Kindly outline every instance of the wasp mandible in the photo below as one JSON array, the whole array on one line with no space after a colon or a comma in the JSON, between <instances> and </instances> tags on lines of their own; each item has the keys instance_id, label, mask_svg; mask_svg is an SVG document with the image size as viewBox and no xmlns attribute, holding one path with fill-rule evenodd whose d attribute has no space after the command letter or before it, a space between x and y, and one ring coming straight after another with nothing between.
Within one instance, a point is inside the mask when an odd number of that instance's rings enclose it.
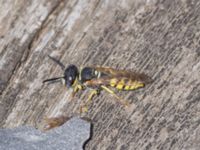
<instances>
[{"instance_id":1,"label":"wasp mandible","mask_svg":"<svg viewBox=\"0 0 200 150\"><path fill-rule=\"evenodd\" d=\"M146 75L146 74L128 71L126 70L119 70L107 67L102 67L94 66L81 68L79 72L78 68L74 65L72 64L65 68L65 67L60 61L50 56L49 57L49 58L59 65L64 71L64 75L62 76L44 80L43 83L62 79L64 81L64 85L68 88L73 88L72 97L80 90L83 90L87 88L93 89L92 90L85 105L81 107L81 112L87 112L88 110L88 106L91 102L92 98L96 95L100 94L100 90L104 90L114 96L119 102L125 106L129 106L129 102L120 97L116 94L112 88L114 88L118 90L133 90L144 87L145 85L146 84L152 82L151 78Z\"/></svg>"}]
</instances>

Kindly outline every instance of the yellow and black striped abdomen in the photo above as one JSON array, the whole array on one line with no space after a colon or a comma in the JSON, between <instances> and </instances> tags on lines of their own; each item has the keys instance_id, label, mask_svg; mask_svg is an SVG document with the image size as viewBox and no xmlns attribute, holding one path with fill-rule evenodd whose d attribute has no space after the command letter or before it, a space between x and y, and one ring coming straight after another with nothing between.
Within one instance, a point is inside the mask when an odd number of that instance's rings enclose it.
<instances>
[{"instance_id":1,"label":"yellow and black striped abdomen","mask_svg":"<svg viewBox=\"0 0 200 150\"><path fill-rule=\"evenodd\" d=\"M144 83L143 83L140 81L138 81L126 78L122 78L118 79L116 78L112 78L110 81L110 86L115 88L119 90L134 90L139 88L144 87Z\"/></svg>"}]
</instances>

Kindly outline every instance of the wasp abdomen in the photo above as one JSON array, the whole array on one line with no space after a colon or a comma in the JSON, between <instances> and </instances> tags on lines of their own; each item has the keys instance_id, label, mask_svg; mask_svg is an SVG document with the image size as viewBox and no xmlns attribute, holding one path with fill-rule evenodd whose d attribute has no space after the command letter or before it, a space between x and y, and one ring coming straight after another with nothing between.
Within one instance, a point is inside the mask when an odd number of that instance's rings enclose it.
<instances>
[{"instance_id":1,"label":"wasp abdomen","mask_svg":"<svg viewBox=\"0 0 200 150\"><path fill-rule=\"evenodd\" d=\"M113 87L114 87L119 90L134 90L139 88L144 87L144 83L142 83L142 82L130 79L124 78L120 79L114 78L110 80L110 86Z\"/></svg>"}]
</instances>

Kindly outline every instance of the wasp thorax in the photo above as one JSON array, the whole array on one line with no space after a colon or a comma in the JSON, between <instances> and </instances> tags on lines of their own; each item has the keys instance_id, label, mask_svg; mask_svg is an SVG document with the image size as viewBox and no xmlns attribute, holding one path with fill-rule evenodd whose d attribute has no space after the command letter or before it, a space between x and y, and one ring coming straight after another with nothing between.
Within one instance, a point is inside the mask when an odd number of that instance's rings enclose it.
<instances>
[{"instance_id":1,"label":"wasp thorax","mask_svg":"<svg viewBox=\"0 0 200 150\"><path fill-rule=\"evenodd\" d=\"M69 65L66 69L64 73L64 76L65 84L68 88L71 87L79 75L78 68L74 65Z\"/></svg>"},{"instance_id":2,"label":"wasp thorax","mask_svg":"<svg viewBox=\"0 0 200 150\"><path fill-rule=\"evenodd\" d=\"M96 77L95 70L95 69L88 67L86 67L82 69L80 75L81 73L81 81L82 83L86 81L90 80Z\"/></svg>"}]
</instances>

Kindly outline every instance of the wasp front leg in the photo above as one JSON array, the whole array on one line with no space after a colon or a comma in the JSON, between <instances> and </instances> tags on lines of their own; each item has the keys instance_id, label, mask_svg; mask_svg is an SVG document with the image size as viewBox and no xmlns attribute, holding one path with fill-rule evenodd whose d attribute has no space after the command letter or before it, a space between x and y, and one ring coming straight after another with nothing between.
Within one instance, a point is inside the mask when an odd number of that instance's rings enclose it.
<instances>
[{"instance_id":1,"label":"wasp front leg","mask_svg":"<svg viewBox=\"0 0 200 150\"><path fill-rule=\"evenodd\" d=\"M80 113L83 113L88 112L88 108L92 101L92 99L95 95L99 95L100 91L99 89L95 89L91 91L89 96L88 97L88 98L85 104L84 105L80 107Z\"/></svg>"},{"instance_id":2,"label":"wasp front leg","mask_svg":"<svg viewBox=\"0 0 200 150\"><path fill-rule=\"evenodd\" d=\"M84 88L82 85L78 84L73 87L73 91L71 95L72 100L73 99L75 95L79 90L83 90Z\"/></svg>"}]
</instances>

